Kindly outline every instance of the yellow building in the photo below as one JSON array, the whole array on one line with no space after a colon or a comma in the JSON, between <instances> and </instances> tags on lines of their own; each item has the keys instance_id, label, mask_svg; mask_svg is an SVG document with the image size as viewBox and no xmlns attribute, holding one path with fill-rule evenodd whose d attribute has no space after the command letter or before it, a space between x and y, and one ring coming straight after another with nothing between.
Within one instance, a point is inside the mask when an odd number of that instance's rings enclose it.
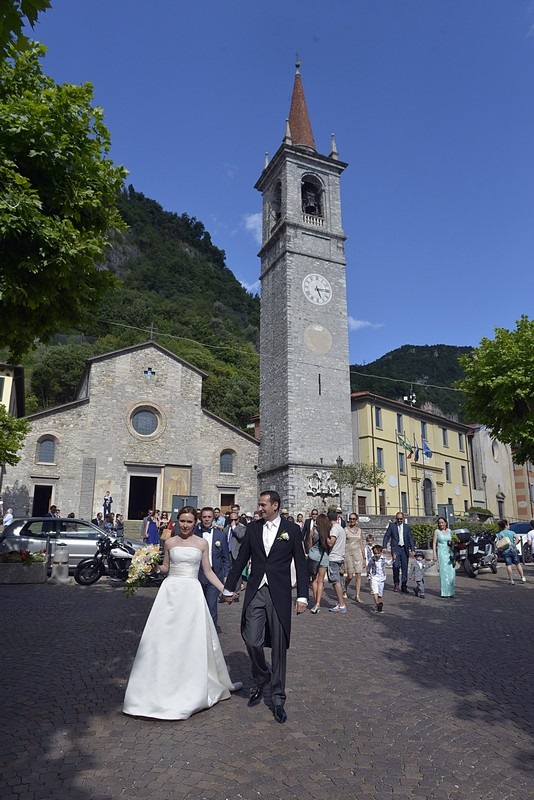
<instances>
[{"instance_id":1,"label":"yellow building","mask_svg":"<svg viewBox=\"0 0 534 800\"><path fill-rule=\"evenodd\" d=\"M22 367L10 365L0 361L0 404L4 406L7 412L14 417L24 417L24 372Z\"/></svg>"},{"instance_id":2,"label":"yellow building","mask_svg":"<svg viewBox=\"0 0 534 800\"><path fill-rule=\"evenodd\" d=\"M410 516L433 516L444 511L440 506L446 506L457 515L465 513L473 504L472 481L469 438L472 433L471 426L392 400L367 392L356 392L351 395L352 410L354 461L367 464L374 463L385 471L384 483L379 487L357 491L357 512L361 515L372 514L392 516L398 509Z\"/></svg>"}]
</instances>

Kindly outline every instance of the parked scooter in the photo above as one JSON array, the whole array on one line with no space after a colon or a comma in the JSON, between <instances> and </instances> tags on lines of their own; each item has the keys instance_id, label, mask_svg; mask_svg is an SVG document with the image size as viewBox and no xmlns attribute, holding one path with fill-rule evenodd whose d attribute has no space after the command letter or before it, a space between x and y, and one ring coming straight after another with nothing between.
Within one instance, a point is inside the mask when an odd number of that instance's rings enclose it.
<instances>
[{"instance_id":1,"label":"parked scooter","mask_svg":"<svg viewBox=\"0 0 534 800\"><path fill-rule=\"evenodd\" d=\"M453 556L456 563L461 563L467 575L472 578L476 577L479 570L483 568L490 568L493 573L497 574L497 557L495 545L495 534L488 532L473 534L468 529L458 529L453 532L458 538L458 542L453 545Z\"/></svg>"},{"instance_id":2,"label":"parked scooter","mask_svg":"<svg viewBox=\"0 0 534 800\"><path fill-rule=\"evenodd\" d=\"M112 537L103 533L98 536L97 552L94 557L82 559L77 565L74 575L75 581L81 585L90 585L95 583L103 576L107 576L121 580L126 581L131 561L136 549L130 542L125 541L121 538Z\"/></svg>"}]
</instances>

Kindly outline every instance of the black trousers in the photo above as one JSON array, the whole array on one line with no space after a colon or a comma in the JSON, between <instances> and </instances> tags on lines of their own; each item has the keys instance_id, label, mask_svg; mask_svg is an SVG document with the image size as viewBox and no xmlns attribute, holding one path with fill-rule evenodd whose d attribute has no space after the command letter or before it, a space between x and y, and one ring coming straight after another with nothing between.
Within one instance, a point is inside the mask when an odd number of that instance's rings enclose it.
<instances>
[{"instance_id":1,"label":"black trousers","mask_svg":"<svg viewBox=\"0 0 534 800\"><path fill-rule=\"evenodd\" d=\"M270 680L271 690L271 695L274 706L284 705L286 697L285 691L287 639L274 607L268 585L264 585L256 593L247 607L245 613L243 636L251 662L253 681L259 686ZM271 671L265 659L264 645L266 625L269 629L271 644Z\"/></svg>"}]
</instances>

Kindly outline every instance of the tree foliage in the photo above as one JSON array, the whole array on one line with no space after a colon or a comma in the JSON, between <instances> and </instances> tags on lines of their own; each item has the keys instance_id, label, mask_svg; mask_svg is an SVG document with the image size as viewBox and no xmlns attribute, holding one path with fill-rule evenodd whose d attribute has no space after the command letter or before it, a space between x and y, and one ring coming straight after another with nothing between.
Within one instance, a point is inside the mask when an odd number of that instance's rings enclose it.
<instances>
[{"instance_id":1,"label":"tree foliage","mask_svg":"<svg viewBox=\"0 0 534 800\"><path fill-rule=\"evenodd\" d=\"M465 395L465 409L472 419L485 425L494 437L511 446L516 464L534 460L534 321L524 315L516 322L516 329L511 331L503 328L495 328L495 338L491 340L484 338L472 354L461 359L466 376L457 385Z\"/></svg>"},{"instance_id":2,"label":"tree foliage","mask_svg":"<svg viewBox=\"0 0 534 800\"><path fill-rule=\"evenodd\" d=\"M203 404L205 408L241 428L246 429L251 417L258 412L259 392L259 368L257 346L259 335L259 299L246 291L226 266L224 252L215 246L201 222L188 215L164 211L160 205L129 187L118 198L119 210L128 227L127 232L114 234L104 256L103 266L114 274L120 284L102 294L87 314L80 318L77 329L55 337L49 348L42 345L23 359L30 394L27 398L27 408L32 412L74 400L85 358L147 341L152 336L156 342L208 374L203 383Z\"/></svg>"},{"instance_id":3,"label":"tree foliage","mask_svg":"<svg viewBox=\"0 0 534 800\"><path fill-rule=\"evenodd\" d=\"M60 346L40 347L36 351L30 380L31 392L35 397L39 407L48 407L69 402L74 398L86 360L93 354L93 347L89 344L66 343Z\"/></svg>"},{"instance_id":4,"label":"tree foliage","mask_svg":"<svg viewBox=\"0 0 534 800\"><path fill-rule=\"evenodd\" d=\"M28 40L22 33L24 25L28 24L34 28L39 13L51 7L51 0L2 0L0 14L0 59L4 58L10 45L15 46L19 49L23 49L28 46Z\"/></svg>"},{"instance_id":5,"label":"tree foliage","mask_svg":"<svg viewBox=\"0 0 534 800\"><path fill-rule=\"evenodd\" d=\"M356 495L358 490L374 488L383 484L385 471L374 464L353 463L335 467L334 472L337 481L340 486L348 486L351 490L351 496L352 508L356 508Z\"/></svg>"},{"instance_id":6,"label":"tree foliage","mask_svg":"<svg viewBox=\"0 0 534 800\"><path fill-rule=\"evenodd\" d=\"M14 361L32 347L36 338L46 342L57 330L76 324L84 310L93 306L115 284L110 273L97 267L110 232L125 227L115 205L126 172L109 160L110 138L104 123L102 110L92 106L92 85L59 85L42 73L40 59L46 50L43 46L33 43L20 53L11 47L10 58L0 62L0 315L2 319L1 345L8 347Z\"/></svg>"},{"instance_id":7,"label":"tree foliage","mask_svg":"<svg viewBox=\"0 0 534 800\"><path fill-rule=\"evenodd\" d=\"M435 387L454 387L456 381L460 380L464 374L459 361L460 356L470 353L473 348L438 344L436 345L405 345L390 352L369 364L351 366L351 390L375 393L387 398L402 401L404 396L410 395L410 385L417 396L417 406L448 417L465 421L462 406L463 397L460 392L447 390Z\"/></svg>"},{"instance_id":8,"label":"tree foliage","mask_svg":"<svg viewBox=\"0 0 534 800\"><path fill-rule=\"evenodd\" d=\"M4 406L0 404L0 465L7 464L13 466L21 459L17 455L17 451L21 448L25 437L30 429L29 423L24 419L18 419L10 415L7 411Z\"/></svg>"}]
</instances>

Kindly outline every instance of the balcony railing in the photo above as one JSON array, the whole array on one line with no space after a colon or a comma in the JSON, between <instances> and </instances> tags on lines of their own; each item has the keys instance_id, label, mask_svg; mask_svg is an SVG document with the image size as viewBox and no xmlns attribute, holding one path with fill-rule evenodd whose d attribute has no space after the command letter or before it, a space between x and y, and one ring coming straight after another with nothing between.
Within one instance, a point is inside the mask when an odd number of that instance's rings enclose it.
<instances>
[{"instance_id":1,"label":"balcony railing","mask_svg":"<svg viewBox=\"0 0 534 800\"><path fill-rule=\"evenodd\" d=\"M323 217L318 216L309 214L302 214L303 224L311 225L317 227L324 227L325 222Z\"/></svg>"}]
</instances>

